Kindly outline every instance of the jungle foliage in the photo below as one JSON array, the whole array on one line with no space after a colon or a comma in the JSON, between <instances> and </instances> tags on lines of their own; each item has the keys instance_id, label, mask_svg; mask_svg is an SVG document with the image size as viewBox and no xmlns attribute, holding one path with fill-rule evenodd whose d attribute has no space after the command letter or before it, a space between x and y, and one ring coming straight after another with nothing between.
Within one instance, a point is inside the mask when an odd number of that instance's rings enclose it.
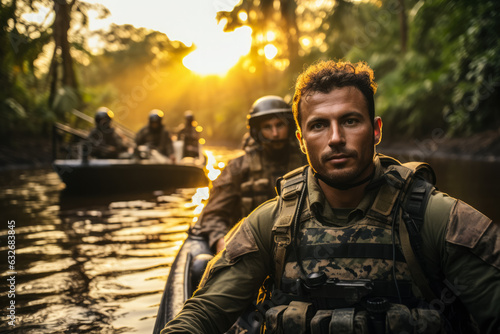
<instances>
[{"instance_id":1,"label":"jungle foliage","mask_svg":"<svg viewBox=\"0 0 500 334\"><path fill-rule=\"evenodd\" d=\"M166 34L126 25L113 25L107 31L91 32L87 30L89 10L97 10L103 17L109 13L104 7L77 0L42 0L20 1L13 0L0 2L0 136L5 137L14 132L46 133L54 121L77 122L70 112L74 107L91 115L99 105L106 105L114 110L118 120L136 131L145 123L149 109L158 108L166 112L170 129L181 122L185 110L193 110L208 139L238 142L245 131L245 117L253 101L262 95L275 94L292 98L294 81L303 67L321 59L342 59L352 61L365 60L374 70L379 87L376 97L377 113L383 117L387 135L427 136L435 129L441 129L450 135L461 136L499 127L500 45L500 2L493 0L468 1L422 0L353 1L341 0L312 1L308 0L242 0L231 12L218 12L217 19L225 23L225 31L231 31L243 25L252 27L252 49L224 76L198 76L182 66L182 59L196 48L169 39ZM39 12L40 7L50 8L49 16L41 23L29 22L22 14ZM279 50L273 59L266 58L263 50L269 43ZM89 47L89 38L97 38L100 44L97 52Z\"/></svg>"}]
</instances>

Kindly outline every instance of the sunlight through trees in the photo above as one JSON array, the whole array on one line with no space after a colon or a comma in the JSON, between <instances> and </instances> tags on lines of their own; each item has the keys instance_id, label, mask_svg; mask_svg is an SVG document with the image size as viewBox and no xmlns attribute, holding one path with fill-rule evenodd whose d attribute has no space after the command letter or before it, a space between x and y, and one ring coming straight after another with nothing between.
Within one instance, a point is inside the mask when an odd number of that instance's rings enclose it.
<instances>
[{"instance_id":1,"label":"sunlight through trees","mask_svg":"<svg viewBox=\"0 0 500 334\"><path fill-rule=\"evenodd\" d=\"M424 136L437 127L449 134L462 135L499 127L500 117L497 112L500 75L500 40L495 37L500 29L500 2L491 0L476 1L410 0L268 0L214 1L209 9L226 44L219 44L215 37L201 39L195 43L185 43L172 39L167 33L127 24L114 24L99 31L89 31L88 21L111 14L104 6L77 0L52 2L43 0L10 1L0 3L0 47L0 83L3 88L0 94L1 136L6 137L13 132L46 133L53 121L65 121L82 127L67 111L77 107L91 116L97 106L106 105L115 111L117 120L134 130L144 125L149 110L156 108L166 111L166 125L172 128L181 123L184 110L193 110L208 142L213 141L239 143L246 129L245 118L251 103L262 95L273 94L291 98L295 77L305 66L319 59L365 60L374 68L380 89L376 96L378 113L384 117L386 129L393 127L408 135ZM158 11L153 5L140 10ZM193 24L193 29L199 33L201 28Z\"/></svg>"}]
</instances>

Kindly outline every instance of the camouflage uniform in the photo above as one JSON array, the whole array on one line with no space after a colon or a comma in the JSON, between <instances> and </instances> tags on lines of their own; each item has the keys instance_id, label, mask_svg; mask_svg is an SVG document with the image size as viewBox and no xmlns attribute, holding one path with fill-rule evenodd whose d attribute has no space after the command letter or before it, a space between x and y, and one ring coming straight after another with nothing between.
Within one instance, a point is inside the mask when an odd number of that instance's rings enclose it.
<instances>
[{"instance_id":1,"label":"camouflage uniform","mask_svg":"<svg viewBox=\"0 0 500 334\"><path fill-rule=\"evenodd\" d=\"M171 137L169 132L162 127L159 131L151 131L150 127L151 126L147 125L138 132L136 136L136 145L150 145L150 147L158 150L162 154L168 157L169 156L174 153L173 145Z\"/></svg>"},{"instance_id":2,"label":"camouflage uniform","mask_svg":"<svg viewBox=\"0 0 500 334\"><path fill-rule=\"evenodd\" d=\"M443 193L434 190L429 199L425 213L425 221L421 230L423 256L429 281L450 281L460 299L474 318L482 333L499 333L500 322L500 226L466 204ZM218 333L227 330L250 302L266 277L273 274L275 263L273 257L274 243L272 230L280 211L277 200L272 200L262 206L239 224L227 238L225 251L219 253L209 266L201 283L193 298L187 301L181 312L161 333ZM366 192L365 196L356 208L348 213L331 208L313 175L309 172L307 178L307 191L306 195L310 216L305 218L307 226L322 230L320 234L314 236L304 228L300 242L309 242L314 239L343 244L355 243L380 238L383 245L391 234L390 230L379 230L376 222L367 222L366 216L373 206L382 185ZM385 258L386 263L376 264L380 259L359 258L358 262L348 263L340 259L339 265L334 261L327 263L316 263L304 261L304 267L312 271L321 264L328 275L339 275L343 278L352 279L370 278L387 279L391 274L383 271L384 266L391 272L392 261ZM284 274L285 279L301 275L292 259L294 251L290 251ZM395 271L398 279L408 278L407 266L404 262L396 263ZM380 178L385 170L376 158L375 179ZM339 319L345 316L345 309L333 310ZM287 307L293 313L300 308L294 303ZM301 245L303 254L308 246ZM364 232L357 235L357 231Z\"/></svg>"},{"instance_id":3,"label":"camouflage uniform","mask_svg":"<svg viewBox=\"0 0 500 334\"><path fill-rule=\"evenodd\" d=\"M279 154L273 154L264 150L260 145L251 145L245 149L245 154L230 161L219 177L213 183L208 202L197 223L192 230L192 234L201 235L207 238L210 247L214 246L215 242L221 238L242 218L246 216L259 205L265 201L276 196L275 188L276 180L286 173L307 163L305 155L301 153L295 140L290 140L290 144Z\"/></svg>"}]
</instances>

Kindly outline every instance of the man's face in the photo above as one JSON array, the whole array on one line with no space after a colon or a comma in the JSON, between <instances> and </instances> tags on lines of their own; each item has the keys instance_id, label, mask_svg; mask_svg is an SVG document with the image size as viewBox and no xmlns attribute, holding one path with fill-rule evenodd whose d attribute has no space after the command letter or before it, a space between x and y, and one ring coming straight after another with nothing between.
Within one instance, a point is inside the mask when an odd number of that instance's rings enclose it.
<instances>
[{"instance_id":1,"label":"man's face","mask_svg":"<svg viewBox=\"0 0 500 334\"><path fill-rule=\"evenodd\" d=\"M344 87L334 89L328 93L314 93L303 98L301 102L301 124L302 134L297 133L302 150L306 152L310 165L318 174L335 183L348 184L356 182L369 176L373 169L374 146L379 143L381 136L381 121L378 116L372 125L365 99L361 91L354 87Z\"/></svg>"},{"instance_id":2,"label":"man's face","mask_svg":"<svg viewBox=\"0 0 500 334\"><path fill-rule=\"evenodd\" d=\"M286 144L289 129L288 125L284 119L279 117L274 117L266 120L263 120L260 124L260 132L264 138L264 142L269 145L273 149L277 150L283 148Z\"/></svg>"},{"instance_id":3,"label":"man's face","mask_svg":"<svg viewBox=\"0 0 500 334\"><path fill-rule=\"evenodd\" d=\"M155 121L153 121L149 123L150 129L154 131L159 130L161 126L161 122Z\"/></svg>"}]
</instances>

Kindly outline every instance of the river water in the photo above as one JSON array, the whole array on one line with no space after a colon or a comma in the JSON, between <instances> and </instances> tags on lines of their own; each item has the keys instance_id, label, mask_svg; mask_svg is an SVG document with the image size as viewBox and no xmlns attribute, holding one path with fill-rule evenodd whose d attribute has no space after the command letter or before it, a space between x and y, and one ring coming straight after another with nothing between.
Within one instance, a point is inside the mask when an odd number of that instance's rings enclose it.
<instances>
[{"instance_id":1,"label":"river water","mask_svg":"<svg viewBox=\"0 0 500 334\"><path fill-rule=\"evenodd\" d=\"M41 169L37 170L5 171L0 174L0 210L3 222L0 229L0 271L2 275L0 286L0 333L151 333L164 286L173 260L184 239L188 228L196 219L208 192L208 188L176 189L159 193L147 193L128 195L75 197L65 194L63 185L53 170ZM462 199L496 220L500 219L500 199L497 174L500 163L464 160L432 159L432 164L436 171L440 190ZM220 167L241 151L216 147L209 148L211 165ZM15 232L15 255L9 253L8 236ZM7 315L15 312L15 327L9 325Z\"/></svg>"}]
</instances>

